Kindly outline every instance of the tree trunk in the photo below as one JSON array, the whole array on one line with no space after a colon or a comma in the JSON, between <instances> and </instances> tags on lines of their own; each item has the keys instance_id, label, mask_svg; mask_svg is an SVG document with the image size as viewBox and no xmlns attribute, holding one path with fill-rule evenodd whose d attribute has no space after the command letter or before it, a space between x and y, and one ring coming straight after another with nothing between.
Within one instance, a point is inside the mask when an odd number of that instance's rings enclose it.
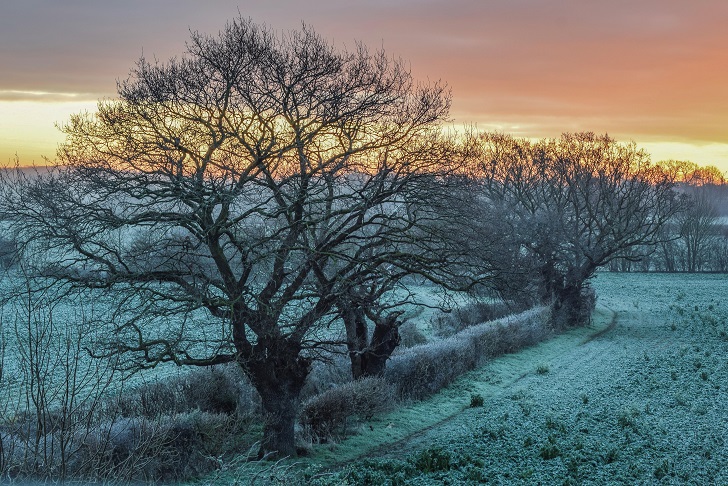
<instances>
[{"instance_id":1,"label":"tree trunk","mask_svg":"<svg viewBox=\"0 0 728 486\"><path fill-rule=\"evenodd\" d=\"M564 286L556 292L552 313L552 319L555 326L560 329L579 326L588 324L591 320L591 314L594 308L596 300L592 289L582 283L572 283Z\"/></svg>"},{"instance_id":2,"label":"tree trunk","mask_svg":"<svg viewBox=\"0 0 728 486\"><path fill-rule=\"evenodd\" d=\"M294 430L300 398L300 393L311 368L311 360L300 356L300 346L281 337L269 339L262 339L253 347L252 356L241 364L250 377L260 396L265 415L264 431L258 456L260 458L271 458L292 457L296 455Z\"/></svg>"},{"instance_id":3,"label":"tree trunk","mask_svg":"<svg viewBox=\"0 0 728 486\"><path fill-rule=\"evenodd\" d=\"M368 346L368 330L365 316L361 307L352 305L347 307L342 314L345 326L347 338L347 347L350 359L353 379L357 379L364 376L364 370L366 366L364 353Z\"/></svg>"},{"instance_id":4,"label":"tree trunk","mask_svg":"<svg viewBox=\"0 0 728 486\"><path fill-rule=\"evenodd\" d=\"M387 361L400 342L400 337L398 329L399 323L397 320L399 313L394 313L386 317L375 323L375 329L370 344L362 353L362 363L360 376L354 378L372 376L381 376L385 369Z\"/></svg>"},{"instance_id":5,"label":"tree trunk","mask_svg":"<svg viewBox=\"0 0 728 486\"><path fill-rule=\"evenodd\" d=\"M384 371L387 361L400 342L400 338L398 330L399 323L397 319L402 312L394 312L384 317L373 317L375 326L373 334L370 341L368 334L368 329L365 312L361 307L351 307L342 314L347 333L347 345L351 362L352 375L354 379L371 376L380 376Z\"/></svg>"},{"instance_id":6,"label":"tree trunk","mask_svg":"<svg viewBox=\"0 0 728 486\"><path fill-rule=\"evenodd\" d=\"M560 290L564 287L564 278L556 269L553 262L549 262L541 266L540 270L541 285L539 299L542 304L548 303L557 298Z\"/></svg>"}]
</instances>

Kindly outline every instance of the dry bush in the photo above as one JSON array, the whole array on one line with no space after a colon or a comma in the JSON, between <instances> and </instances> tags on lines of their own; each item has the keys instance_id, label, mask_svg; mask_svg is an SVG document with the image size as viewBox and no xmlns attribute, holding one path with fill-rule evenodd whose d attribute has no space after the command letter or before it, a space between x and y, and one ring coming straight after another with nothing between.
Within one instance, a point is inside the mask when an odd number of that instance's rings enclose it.
<instances>
[{"instance_id":1,"label":"dry bush","mask_svg":"<svg viewBox=\"0 0 728 486\"><path fill-rule=\"evenodd\" d=\"M408 348L428 343L427 342L427 338L418 327L414 320L408 320L399 327L400 342L399 346L406 348Z\"/></svg>"},{"instance_id":2,"label":"dry bush","mask_svg":"<svg viewBox=\"0 0 728 486\"><path fill-rule=\"evenodd\" d=\"M452 382L456 378L465 372L475 367L473 360L476 354L474 349L470 349L470 343L464 340L450 338L407 349L402 353L392 356L389 361L384 375L387 380L397 385L400 395L405 398L414 399L420 399L435 393Z\"/></svg>"},{"instance_id":3,"label":"dry bush","mask_svg":"<svg viewBox=\"0 0 728 486\"><path fill-rule=\"evenodd\" d=\"M236 425L234 417L224 414L214 414L198 411L151 419L142 417L124 418L98 424L83 437L83 445L73 457L73 476L97 480L170 482L196 477L214 470L218 464L215 458L224 452L234 433Z\"/></svg>"},{"instance_id":4,"label":"dry bush","mask_svg":"<svg viewBox=\"0 0 728 486\"><path fill-rule=\"evenodd\" d=\"M39 425L36 413L19 411L9 420L4 414L0 429L0 467L4 477L19 480L29 479L163 482L186 480L209 472L220 466L219 458L223 453L235 452L247 418L257 410L255 392L235 366L195 371L185 375L146 384L139 387L113 393L103 401L95 402L93 408L75 409L73 417L50 407L44 413L45 423ZM53 425L63 421L69 423L64 427Z\"/></svg>"},{"instance_id":5,"label":"dry bush","mask_svg":"<svg viewBox=\"0 0 728 486\"><path fill-rule=\"evenodd\" d=\"M440 337L449 337L469 327L500 318L523 309L514 303L510 303L502 301L492 302L478 301L474 301L466 305L456 308L452 312L439 314L434 317L431 322L431 326L435 334Z\"/></svg>"},{"instance_id":6,"label":"dry bush","mask_svg":"<svg viewBox=\"0 0 728 486\"><path fill-rule=\"evenodd\" d=\"M345 434L349 420L353 418L367 418L392 408L396 402L397 389L383 378L377 377L367 377L338 386L316 396L303 403L300 414L300 421L309 435L309 439L315 442L324 442Z\"/></svg>"},{"instance_id":7,"label":"dry bush","mask_svg":"<svg viewBox=\"0 0 728 486\"><path fill-rule=\"evenodd\" d=\"M258 412L260 408L258 395L251 383L237 365L229 364L196 369L184 375L158 380L140 385L122 397L118 403L122 416L154 418L160 416L199 410L212 413L236 414L240 416L247 416Z\"/></svg>"},{"instance_id":8,"label":"dry bush","mask_svg":"<svg viewBox=\"0 0 728 486\"><path fill-rule=\"evenodd\" d=\"M547 338L551 333L550 309L546 307L539 307L514 316L509 316L496 321L467 329L460 334L460 338L472 340L476 345L482 360L492 359L503 354L516 352L525 347L533 345Z\"/></svg>"},{"instance_id":9,"label":"dry bush","mask_svg":"<svg viewBox=\"0 0 728 486\"><path fill-rule=\"evenodd\" d=\"M227 365L195 370L186 377L183 390L185 399L189 411L195 408L212 413L236 413L241 416L246 416L260 411L260 401L257 392L250 381L237 364Z\"/></svg>"},{"instance_id":10,"label":"dry bush","mask_svg":"<svg viewBox=\"0 0 728 486\"><path fill-rule=\"evenodd\" d=\"M447 338L424 345L401 350L390 358L384 376L388 381L397 385L400 395L405 398L420 399L435 393L449 384L460 375L483 364L488 360L505 353L514 352L543 340L550 334L550 308L540 307L519 314L469 327L462 331Z\"/></svg>"}]
</instances>

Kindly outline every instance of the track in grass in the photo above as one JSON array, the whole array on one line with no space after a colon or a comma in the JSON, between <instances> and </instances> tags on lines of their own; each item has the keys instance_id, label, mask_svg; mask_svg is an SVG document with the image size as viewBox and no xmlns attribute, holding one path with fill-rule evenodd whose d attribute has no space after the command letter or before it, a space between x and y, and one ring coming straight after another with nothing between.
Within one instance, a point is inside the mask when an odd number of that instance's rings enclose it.
<instances>
[{"instance_id":1,"label":"track in grass","mask_svg":"<svg viewBox=\"0 0 728 486\"><path fill-rule=\"evenodd\" d=\"M361 461L342 472L339 477L381 479L408 484L462 484L488 482L499 484L647 484L664 482L679 484L728 484L728 414L723 407L728 401L728 303L723 302L728 286L728 277L719 275L602 275L596 281L601 304L615 310L617 323L609 332L595 331L579 337L564 335L515 355L505 356L469 375L444 392L444 396L460 395L460 403L435 396L433 402L441 401L443 417L432 417L416 405L396 412L373 427L372 437L379 427L390 427L389 443L377 444L359 437L358 451L376 459ZM357 458L344 442L329 452L348 462ZM468 408L470 393L480 393L484 399L483 407ZM393 430L408 429L408 421L419 425L396 435Z\"/></svg>"}]
</instances>

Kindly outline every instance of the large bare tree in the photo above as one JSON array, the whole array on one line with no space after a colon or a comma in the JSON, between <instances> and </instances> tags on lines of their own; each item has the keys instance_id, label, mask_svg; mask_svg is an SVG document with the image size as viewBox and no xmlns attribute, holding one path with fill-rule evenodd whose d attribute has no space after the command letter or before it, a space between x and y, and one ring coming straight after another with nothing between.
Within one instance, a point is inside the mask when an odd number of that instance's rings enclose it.
<instances>
[{"instance_id":1,"label":"large bare tree","mask_svg":"<svg viewBox=\"0 0 728 486\"><path fill-rule=\"evenodd\" d=\"M169 361L178 365L205 365L236 361L259 391L267 417L260 454L294 455L294 426L299 394L316 353L343 333L331 328L341 315L348 324L367 314L377 326L373 341L349 342L352 356L386 357L396 343L397 307L380 299L412 274L447 283L460 251L447 241L447 227L438 208L458 193L448 183L454 157L439 128L449 110L449 93L444 85L415 83L404 63L358 44L352 51L337 50L308 27L282 35L238 17L215 36L193 33L184 57L154 64L142 58L118 89L118 98L100 101L96 113L75 115L63 128L68 138L60 149L58 165L44 176L6 180L1 211L12 221L23 251L44 277L82 288L94 288L116 306L105 347L93 350L96 354L115 353L134 356L148 367ZM347 334L357 338L356 327Z\"/></svg>"}]
</instances>

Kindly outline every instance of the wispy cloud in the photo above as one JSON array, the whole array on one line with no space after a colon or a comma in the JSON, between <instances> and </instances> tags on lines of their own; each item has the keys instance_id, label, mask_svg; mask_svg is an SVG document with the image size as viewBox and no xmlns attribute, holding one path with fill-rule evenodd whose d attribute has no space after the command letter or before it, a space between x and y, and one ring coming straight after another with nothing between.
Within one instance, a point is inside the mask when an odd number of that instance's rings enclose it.
<instances>
[{"instance_id":1,"label":"wispy cloud","mask_svg":"<svg viewBox=\"0 0 728 486\"><path fill-rule=\"evenodd\" d=\"M721 0L615 0L608 2L511 0L373 0L364 3L327 0L261 2L252 0L213 0L203 4L195 0L128 0L124 2L100 2L93 0L26 0L5 3L0 20L0 101L55 102L63 104L115 96L117 79L125 79L134 62L142 54L163 60L182 53L190 29L214 33L237 12L278 29L298 28L303 20L339 47L360 40L373 49L382 46L391 54L407 60L418 79L442 79L450 85L454 96L452 114L458 124L477 123L482 127L497 127L526 136L553 136L565 131L606 131L621 139L728 144L728 48L728 2Z\"/></svg>"},{"instance_id":2,"label":"wispy cloud","mask_svg":"<svg viewBox=\"0 0 728 486\"><path fill-rule=\"evenodd\" d=\"M53 91L23 90L4 90L0 89L0 101L24 101L47 102L75 102L89 100L94 100L99 97L91 93L51 92Z\"/></svg>"}]
</instances>

